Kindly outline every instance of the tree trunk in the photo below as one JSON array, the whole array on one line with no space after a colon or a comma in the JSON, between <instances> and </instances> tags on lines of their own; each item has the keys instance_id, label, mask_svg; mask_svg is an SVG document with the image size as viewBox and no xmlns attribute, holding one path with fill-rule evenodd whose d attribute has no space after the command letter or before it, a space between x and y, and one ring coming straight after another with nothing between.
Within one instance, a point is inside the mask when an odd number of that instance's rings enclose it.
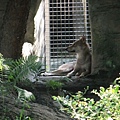
<instances>
[{"instance_id":1,"label":"tree trunk","mask_svg":"<svg viewBox=\"0 0 120 120\"><path fill-rule=\"evenodd\" d=\"M92 41L92 53L93 57L92 68L92 72L95 73L99 71L100 70L120 70L120 32L120 1L118 0L89 0L90 17L91 23Z\"/></svg>"},{"instance_id":2,"label":"tree trunk","mask_svg":"<svg viewBox=\"0 0 120 120\"><path fill-rule=\"evenodd\" d=\"M24 37L26 30L26 24L29 12L30 0L9 0L7 6L2 27L2 38L0 42L1 43L0 46L0 51L4 56L5 57L13 58L15 59L20 57L21 55L21 53L22 45L24 41Z\"/></svg>"}]
</instances>

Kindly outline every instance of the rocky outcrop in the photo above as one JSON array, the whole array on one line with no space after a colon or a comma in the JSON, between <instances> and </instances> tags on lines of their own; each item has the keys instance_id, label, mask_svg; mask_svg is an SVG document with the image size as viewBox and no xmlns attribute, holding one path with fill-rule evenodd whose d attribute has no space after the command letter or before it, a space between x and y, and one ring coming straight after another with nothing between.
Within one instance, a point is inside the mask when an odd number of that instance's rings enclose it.
<instances>
[{"instance_id":1,"label":"rocky outcrop","mask_svg":"<svg viewBox=\"0 0 120 120\"><path fill-rule=\"evenodd\" d=\"M103 70L108 69L108 70L120 68L120 61L119 63L120 57L120 53L119 55L120 47L120 13L120 1L118 0L89 0L90 20L91 22L92 43L92 52L93 56L92 69L93 72L98 72L96 71Z\"/></svg>"}]
</instances>

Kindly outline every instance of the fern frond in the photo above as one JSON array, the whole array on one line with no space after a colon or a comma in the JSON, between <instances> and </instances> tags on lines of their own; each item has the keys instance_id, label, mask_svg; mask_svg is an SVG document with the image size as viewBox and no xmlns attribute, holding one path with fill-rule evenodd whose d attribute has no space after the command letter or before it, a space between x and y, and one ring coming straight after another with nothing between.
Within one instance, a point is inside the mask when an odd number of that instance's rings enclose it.
<instances>
[{"instance_id":1,"label":"fern frond","mask_svg":"<svg viewBox=\"0 0 120 120\"><path fill-rule=\"evenodd\" d=\"M35 71L33 72L38 73L42 66L41 62L36 62L37 58L37 56L29 56L27 60L22 59L24 58L17 59L19 60L14 60L10 59L6 60L6 64L10 67L8 68L10 69L6 70L6 74L7 74L9 80L12 81L18 82L26 80L28 75L30 71Z\"/></svg>"}]
</instances>

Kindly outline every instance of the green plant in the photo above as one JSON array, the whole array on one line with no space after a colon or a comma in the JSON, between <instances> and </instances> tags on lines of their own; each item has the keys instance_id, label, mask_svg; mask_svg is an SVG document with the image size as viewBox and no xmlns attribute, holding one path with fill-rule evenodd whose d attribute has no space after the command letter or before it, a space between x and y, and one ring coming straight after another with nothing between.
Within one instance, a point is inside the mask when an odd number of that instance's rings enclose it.
<instances>
[{"instance_id":1,"label":"green plant","mask_svg":"<svg viewBox=\"0 0 120 120\"><path fill-rule=\"evenodd\" d=\"M3 102L2 104L3 108L4 109L0 110L0 119L3 120L8 120L12 119L8 116L11 116L9 110L9 108L7 108L4 102L4 97L5 97L10 94L15 92L15 88L17 90L18 94L18 102L22 102L22 108L20 112L20 115L16 116L16 120L32 120L31 117L25 115L25 107L30 108L30 106L28 104L29 101L33 101L35 100L35 96L30 92L26 90L20 88L16 86L18 82L19 84L20 82L26 84L26 80L28 85L28 78L27 78L31 71L32 72L37 76L37 75L41 70L41 66L42 66L40 62L36 62L37 58L36 56L31 56L26 60L22 59L24 58L17 59L19 60L8 59L4 59L1 53L0 55L0 96L3 96Z\"/></svg>"},{"instance_id":2,"label":"green plant","mask_svg":"<svg viewBox=\"0 0 120 120\"><path fill-rule=\"evenodd\" d=\"M7 70L8 68L8 66L4 63L5 61L5 59L4 59L2 54L0 52L0 80L3 80L5 76L4 74L4 70Z\"/></svg>"},{"instance_id":3,"label":"green plant","mask_svg":"<svg viewBox=\"0 0 120 120\"><path fill-rule=\"evenodd\" d=\"M4 69L8 69L8 66L3 62L7 61L4 59L2 54L0 52L0 71L3 71Z\"/></svg>"},{"instance_id":4,"label":"green plant","mask_svg":"<svg viewBox=\"0 0 120 120\"><path fill-rule=\"evenodd\" d=\"M21 105L21 109L17 116L15 116L15 120L32 120L32 118L30 116L26 115L26 109L30 109L30 107L29 102L34 101L35 101L35 97L32 92L30 92L24 89L22 89L16 86L13 87L17 90L18 94L18 98L16 100L16 105L20 103L23 103ZM8 112L9 114L9 108L7 112L6 110L6 114Z\"/></svg>"},{"instance_id":5,"label":"green plant","mask_svg":"<svg viewBox=\"0 0 120 120\"><path fill-rule=\"evenodd\" d=\"M16 120L32 120L31 117L25 115L25 110L26 106L28 108L30 108L29 104L27 103L31 101L35 101L35 99L36 99L32 92L30 92L24 89L22 89L16 86L13 87L17 90L18 94L18 102L22 102L23 104L22 103L22 108L20 112L20 115L18 116L16 116Z\"/></svg>"},{"instance_id":6,"label":"green plant","mask_svg":"<svg viewBox=\"0 0 120 120\"><path fill-rule=\"evenodd\" d=\"M59 102L62 106L62 110L65 111L70 114L72 118L76 118L78 120L84 119L85 120L119 120L120 118L120 89L119 91L120 86L117 84L113 85L110 85L110 87L106 89L104 87L100 87L100 91L94 90L92 92L100 97L100 100L96 102L95 101L94 99L86 98L83 97L83 95L84 93L79 91L74 95L70 95L72 96L67 95L66 97L54 96L53 95L53 99Z\"/></svg>"},{"instance_id":7,"label":"green plant","mask_svg":"<svg viewBox=\"0 0 120 120\"><path fill-rule=\"evenodd\" d=\"M46 83L46 87L51 88L54 90L57 89L61 88L63 85L64 84L58 81L51 80Z\"/></svg>"},{"instance_id":8,"label":"green plant","mask_svg":"<svg viewBox=\"0 0 120 120\"><path fill-rule=\"evenodd\" d=\"M14 86L18 93L18 100L23 101L23 102L26 101L26 102L29 101L34 101L35 99L35 97L32 92L30 92L24 89L22 89L16 86Z\"/></svg>"},{"instance_id":9,"label":"green plant","mask_svg":"<svg viewBox=\"0 0 120 120\"><path fill-rule=\"evenodd\" d=\"M37 56L31 56L26 60L25 60L22 58L16 60L10 59L6 59L4 63L8 66L9 66L7 70L5 70L4 75L6 75L8 80L15 83L15 84L19 82L28 81L29 77L27 77L31 74L35 75L32 77L36 77L37 75L41 70L41 66L42 66L41 62L36 62L37 58Z\"/></svg>"},{"instance_id":10,"label":"green plant","mask_svg":"<svg viewBox=\"0 0 120 120\"><path fill-rule=\"evenodd\" d=\"M4 66L3 64L4 60L3 56L0 52L0 71L2 71Z\"/></svg>"},{"instance_id":11,"label":"green plant","mask_svg":"<svg viewBox=\"0 0 120 120\"><path fill-rule=\"evenodd\" d=\"M5 103L4 97L8 95L10 93L11 85L9 82L4 80L5 76L4 74L4 70L8 68L9 67L5 64L4 63L5 59L4 59L2 54L0 52L0 96L2 99L2 105L1 103L2 108L1 106L2 109L0 109L0 120L9 120L9 116L8 115L9 111L6 106Z\"/></svg>"},{"instance_id":12,"label":"green plant","mask_svg":"<svg viewBox=\"0 0 120 120\"><path fill-rule=\"evenodd\" d=\"M15 120L32 120L31 117L28 116L24 116L23 118L22 112L19 117L17 115Z\"/></svg>"},{"instance_id":13,"label":"green plant","mask_svg":"<svg viewBox=\"0 0 120 120\"><path fill-rule=\"evenodd\" d=\"M106 71L105 75L109 77L110 78L117 75L115 74L119 71L120 67L116 65L115 65L114 61L110 60L109 60L105 62L105 66L107 71Z\"/></svg>"}]
</instances>

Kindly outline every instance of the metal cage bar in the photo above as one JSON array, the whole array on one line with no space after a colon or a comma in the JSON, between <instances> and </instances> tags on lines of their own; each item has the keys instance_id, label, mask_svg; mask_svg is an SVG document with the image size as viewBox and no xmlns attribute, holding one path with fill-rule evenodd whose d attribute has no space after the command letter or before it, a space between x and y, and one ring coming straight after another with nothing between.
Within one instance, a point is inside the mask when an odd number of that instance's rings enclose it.
<instances>
[{"instance_id":1,"label":"metal cage bar","mask_svg":"<svg viewBox=\"0 0 120 120\"><path fill-rule=\"evenodd\" d=\"M46 3L45 10L47 13L45 12L45 22L46 30L45 28L46 34L45 33L46 45L46 59L47 71L56 69L59 66L64 63L72 61L75 59L75 55L69 54L65 49L68 45L72 43L76 40L79 39L80 36L85 35L87 36L87 40L90 45L91 45L90 29L88 5L88 1L86 0L45 0L47 1ZM48 12L49 9L49 14Z\"/></svg>"}]
</instances>

